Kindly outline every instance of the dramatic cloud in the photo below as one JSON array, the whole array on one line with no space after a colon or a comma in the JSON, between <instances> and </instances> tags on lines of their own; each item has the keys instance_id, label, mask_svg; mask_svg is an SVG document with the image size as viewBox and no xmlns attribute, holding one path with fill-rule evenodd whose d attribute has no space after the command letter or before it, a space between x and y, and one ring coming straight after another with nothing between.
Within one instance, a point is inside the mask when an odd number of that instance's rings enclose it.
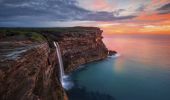
<instances>
[{"instance_id":1,"label":"dramatic cloud","mask_svg":"<svg viewBox=\"0 0 170 100\"><path fill-rule=\"evenodd\" d=\"M68 20L73 19L73 17L77 18L79 16L84 14L90 12L88 11L77 6L76 7L76 2L73 0L28 0L10 0L12 1L3 0L1 4L0 5L1 6L0 13L0 17L3 18L8 18L15 19L22 16L33 19L34 19L34 16L37 21L37 18L35 17L40 17L40 20L43 16L44 18L44 20Z\"/></svg>"},{"instance_id":2,"label":"dramatic cloud","mask_svg":"<svg viewBox=\"0 0 170 100\"><path fill-rule=\"evenodd\" d=\"M139 24L144 24L155 25L155 23L162 24L160 25L165 25L165 23L169 25L170 15L170 1L168 0L0 0L0 26L9 26L14 27L18 26L21 27L44 27L67 26L77 26L81 25L86 26L100 26L113 25L113 26L108 28L110 28L110 30L114 29L113 32L117 28L119 29L118 32L127 31L132 32L129 30L133 25L133 30L136 28L144 28L142 27L138 27ZM126 30L121 28L127 23L131 23L133 24L127 24L131 26L127 26ZM120 25L119 27L115 27L115 23L119 23ZM116 28L111 28L114 27Z\"/></svg>"},{"instance_id":3,"label":"dramatic cloud","mask_svg":"<svg viewBox=\"0 0 170 100\"><path fill-rule=\"evenodd\" d=\"M120 13L126 10L124 9L119 9L117 10L116 10L113 12L114 16L120 16Z\"/></svg>"},{"instance_id":4,"label":"dramatic cloud","mask_svg":"<svg viewBox=\"0 0 170 100\"><path fill-rule=\"evenodd\" d=\"M140 5L136 10L137 12L141 12L145 10L146 6L147 5Z\"/></svg>"},{"instance_id":5,"label":"dramatic cloud","mask_svg":"<svg viewBox=\"0 0 170 100\"><path fill-rule=\"evenodd\" d=\"M77 21L75 20L84 21L112 21L117 20L130 19L136 16L116 16L115 17L114 12L104 11L94 11L88 10L79 6L78 7L78 2L75 0L1 0L0 3L1 8L0 11L0 24L1 26L5 24L3 23L9 24L10 22L19 23L19 22L23 23L30 22L28 23L35 22L33 23L44 21ZM121 10L117 12L116 11L117 15Z\"/></svg>"},{"instance_id":6,"label":"dramatic cloud","mask_svg":"<svg viewBox=\"0 0 170 100\"><path fill-rule=\"evenodd\" d=\"M159 12L159 14L166 14L170 13L170 3L164 5L163 6L156 10L160 11Z\"/></svg>"}]
</instances>

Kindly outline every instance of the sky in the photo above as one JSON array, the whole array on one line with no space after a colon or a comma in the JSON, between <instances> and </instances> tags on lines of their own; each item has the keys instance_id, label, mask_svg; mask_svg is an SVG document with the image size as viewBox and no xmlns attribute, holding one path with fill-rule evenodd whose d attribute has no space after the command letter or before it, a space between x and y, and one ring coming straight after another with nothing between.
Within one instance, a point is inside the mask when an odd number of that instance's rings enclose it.
<instances>
[{"instance_id":1,"label":"sky","mask_svg":"<svg viewBox=\"0 0 170 100\"><path fill-rule=\"evenodd\" d=\"M61 27L84 26L94 26L99 27L103 30L105 35L120 34L170 34L170 0L0 0L0 27Z\"/></svg>"}]
</instances>

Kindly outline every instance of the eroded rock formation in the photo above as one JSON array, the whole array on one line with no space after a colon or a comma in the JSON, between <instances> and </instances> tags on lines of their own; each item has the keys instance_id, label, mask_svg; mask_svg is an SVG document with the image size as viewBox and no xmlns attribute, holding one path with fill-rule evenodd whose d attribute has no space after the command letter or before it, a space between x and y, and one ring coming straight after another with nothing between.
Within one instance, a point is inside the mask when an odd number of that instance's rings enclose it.
<instances>
[{"instance_id":1,"label":"eroded rock formation","mask_svg":"<svg viewBox=\"0 0 170 100\"><path fill-rule=\"evenodd\" d=\"M10 41L6 42L6 47L7 48L1 49L1 51L5 49L7 50L1 55L5 55L4 56L1 60L0 65L0 94L1 100L63 100L64 98L64 91L61 86L59 81L56 76L57 76L57 67L55 67L57 63L56 54L55 49L50 49L47 43L41 43L37 44L33 43L23 45L13 46L11 49L10 45ZM9 56L7 55L11 53L12 54L13 52L13 55ZM23 52L19 52L19 51L23 51L21 50L26 50ZM8 50L13 49L12 52ZM19 50L19 48L23 48L21 49ZM7 52L7 54L4 53Z\"/></svg>"},{"instance_id":2,"label":"eroded rock formation","mask_svg":"<svg viewBox=\"0 0 170 100\"><path fill-rule=\"evenodd\" d=\"M103 42L102 41L102 33L103 31L98 28L84 28L82 29L73 31L65 30L65 32L63 33L52 33L48 32L44 34L46 36L50 38L50 39L52 38L58 42L60 46L64 63L65 69L66 72L70 72L77 68L79 65L84 64L89 62L103 59L107 57L108 51ZM57 41L56 39L59 37L59 38Z\"/></svg>"},{"instance_id":3,"label":"eroded rock formation","mask_svg":"<svg viewBox=\"0 0 170 100\"><path fill-rule=\"evenodd\" d=\"M46 40L40 42L36 42L29 39L22 39L20 38L16 40L16 36L15 37L12 35L11 39L16 41L9 41L3 38L6 37L2 34L0 44L1 45L0 52L1 56L0 57L0 99L3 100L67 100L67 97L63 88L62 88L58 78L59 72L58 62L55 49L53 45L53 41L57 41L60 46L66 72L70 72L77 68L80 65L89 62L103 59L107 57L108 51L102 41L102 31L98 28L88 28L78 27L73 29L69 28L59 29L54 29L58 31L53 31L45 29L33 29L35 30L27 29L23 31L32 32L38 32L44 36Z\"/></svg>"}]
</instances>

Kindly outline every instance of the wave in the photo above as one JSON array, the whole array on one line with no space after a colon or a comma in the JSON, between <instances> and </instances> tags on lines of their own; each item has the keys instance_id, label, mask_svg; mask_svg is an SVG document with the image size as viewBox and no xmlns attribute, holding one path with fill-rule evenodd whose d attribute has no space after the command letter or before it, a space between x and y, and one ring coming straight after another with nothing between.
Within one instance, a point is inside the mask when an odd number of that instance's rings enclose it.
<instances>
[{"instance_id":1,"label":"wave","mask_svg":"<svg viewBox=\"0 0 170 100\"><path fill-rule=\"evenodd\" d=\"M116 55L108 56L110 58L117 58L121 56L119 53L114 54Z\"/></svg>"}]
</instances>

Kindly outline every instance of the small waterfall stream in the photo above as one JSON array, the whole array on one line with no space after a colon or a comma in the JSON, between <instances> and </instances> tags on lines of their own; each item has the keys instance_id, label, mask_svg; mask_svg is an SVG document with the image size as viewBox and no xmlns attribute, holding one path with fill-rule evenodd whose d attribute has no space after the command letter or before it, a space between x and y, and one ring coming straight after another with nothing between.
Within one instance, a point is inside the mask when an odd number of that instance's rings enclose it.
<instances>
[{"instance_id":1,"label":"small waterfall stream","mask_svg":"<svg viewBox=\"0 0 170 100\"><path fill-rule=\"evenodd\" d=\"M60 81L62 85L63 88L67 90L68 90L72 88L73 84L71 81L71 80L68 75L65 75L64 70L63 62L61 54L60 47L58 43L59 42L54 42L54 46L56 47L57 56L59 64L60 72Z\"/></svg>"},{"instance_id":2,"label":"small waterfall stream","mask_svg":"<svg viewBox=\"0 0 170 100\"><path fill-rule=\"evenodd\" d=\"M62 83L63 79L64 74L65 76L64 72L63 63L61 54L59 44L55 42L54 41L55 48L56 46L57 56L59 61L60 73L60 80Z\"/></svg>"}]
</instances>

